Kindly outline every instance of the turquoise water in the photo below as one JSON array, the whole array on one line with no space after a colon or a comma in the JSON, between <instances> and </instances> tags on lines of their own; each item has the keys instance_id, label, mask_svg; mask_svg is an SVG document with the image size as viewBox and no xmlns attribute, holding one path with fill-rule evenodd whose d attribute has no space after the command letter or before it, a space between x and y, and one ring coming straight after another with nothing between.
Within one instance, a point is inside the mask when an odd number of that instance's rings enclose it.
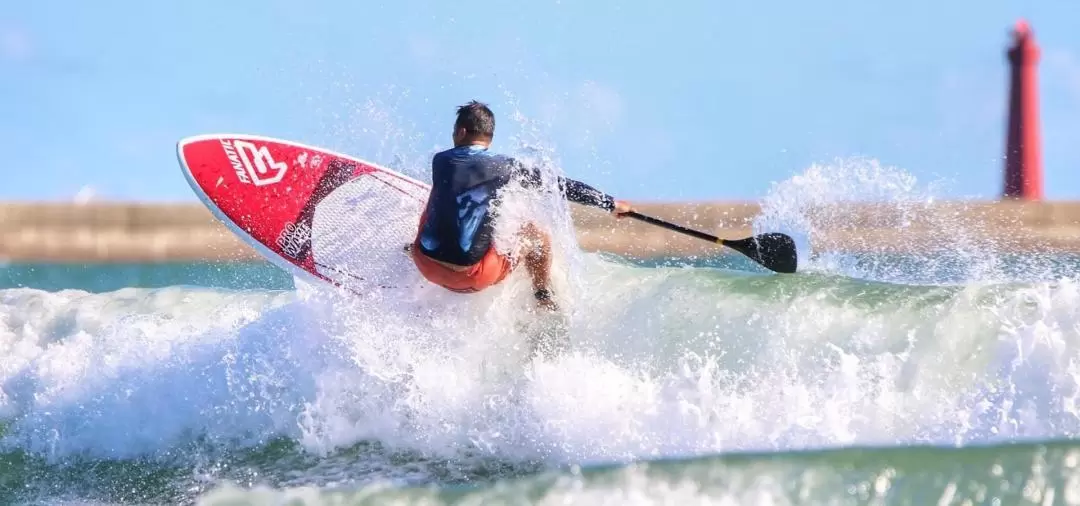
<instances>
[{"instance_id":1,"label":"turquoise water","mask_svg":"<svg viewBox=\"0 0 1080 506\"><path fill-rule=\"evenodd\" d=\"M59 264L37 263L18 263L0 267L0 289L27 287L48 291L77 290L97 293L114 291L124 288L158 288L172 286L192 286L213 287L234 290L265 289L270 290L290 290L294 288L293 278L287 273L267 262L179 262L175 263Z\"/></svg>"},{"instance_id":2,"label":"turquoise water","mask_svg":"<svg viewBox=\"0 0 1080 506\"><path fill-rule=\"evenodd\" d=\"M1080 345L1080 262L1072 256L1000 256L973 281L955 257L816 256L801 275L772 277L736 256L631 262L603 255L583 255L572 353L551 361L530 362L520 355L520 337L505 313L404 304L381 307L312 289L269 264L9 265L0 268L0 420L0 496L15 502L266 504L295 500L294 504L929 504L1071 504L1080 502L1079 446L1070 441L1080 430L1080 373L1075 358ZM921 283L932 272L940 282Z\"/></svg>"}]
</instances>

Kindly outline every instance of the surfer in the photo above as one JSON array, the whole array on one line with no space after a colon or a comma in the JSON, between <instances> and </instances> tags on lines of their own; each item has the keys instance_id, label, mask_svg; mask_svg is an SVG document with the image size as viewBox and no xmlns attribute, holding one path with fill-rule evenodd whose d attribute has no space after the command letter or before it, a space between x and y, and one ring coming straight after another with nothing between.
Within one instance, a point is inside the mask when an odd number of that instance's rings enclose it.
<instances>
[{"instance_id":1,"label":"surfer","mask_svg":"<svg viewBox=\"0 0 1080 506\"><path fill-rule=\"evenodd\" d=\"M534 295L540 307L553 311L559 310L550 290L551 240L549 234L532 222L525 223L518 232L521 246L513 254L504 255L496 250L493 243L493 214L499 202L498 192L512 181L519 181L523 187L536 189L541 185L540 171L527 167L514 158L488 151L494 135L495 117L487 104L471 101L458 107L453 133L454 147L435 154L432 160L432 188L420 220L416 237L410 249L416 267L426 279L454 292L465 293L478 292L501 282L523 260L532 280ZM632 210L630 206L582 182L560 176L558 184L564 198L570 201L607 210L619 216Z\"/></svg>"}]
</instances>

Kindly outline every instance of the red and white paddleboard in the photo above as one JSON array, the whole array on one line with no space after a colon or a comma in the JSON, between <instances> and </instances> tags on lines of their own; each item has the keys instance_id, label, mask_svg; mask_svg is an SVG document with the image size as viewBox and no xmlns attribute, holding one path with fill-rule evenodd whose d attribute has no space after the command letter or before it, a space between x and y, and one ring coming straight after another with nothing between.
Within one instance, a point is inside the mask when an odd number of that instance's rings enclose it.
<instances>
[{"instance_id":1,"label":"red and white paddleboard","mask_svg":"<svg viewBox=\"0 0 1080 506\"><path fill-rule=\"evenodd\" d=\"M210 134L184 138L177 143L178 160L190 185L206 206L239 237L280 267L302 278L315 278L359 293L376 286L395 285L415 270L403 247L412 242L430 187L422 182L360 159L291 141L245 134Z\"/></svg>"}]
</instances>

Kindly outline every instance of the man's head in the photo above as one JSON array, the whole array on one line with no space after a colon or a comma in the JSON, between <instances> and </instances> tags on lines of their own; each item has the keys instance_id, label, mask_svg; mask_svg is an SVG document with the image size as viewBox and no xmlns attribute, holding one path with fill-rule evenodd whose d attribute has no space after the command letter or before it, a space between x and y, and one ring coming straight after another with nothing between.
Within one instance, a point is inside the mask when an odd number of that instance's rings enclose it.
<instances>
[{"instance_id":1,"label":"man's head","mask_svg":"<svg viewBox=\"0 0 1080 506\"><path fill-rule=\"evenodd\" d=\"M493 113L487 105L474 100L457 108L457 118L455 122L453 136L455 147L472 144L490 144L494 134L495 121Z\"/></svg>"}]
</instances>

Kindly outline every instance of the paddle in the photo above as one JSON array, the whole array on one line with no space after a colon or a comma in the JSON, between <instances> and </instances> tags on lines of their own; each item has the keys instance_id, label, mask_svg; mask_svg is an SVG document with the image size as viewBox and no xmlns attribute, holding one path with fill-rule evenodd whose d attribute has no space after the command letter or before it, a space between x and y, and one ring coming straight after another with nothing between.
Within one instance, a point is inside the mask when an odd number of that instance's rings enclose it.
<instances>
[{"instance_id":1,"label":"paddle","mask_svg":"<svg viewBox=\"0 0 1080 506\"><path fill-rule=\"evenodd\" d=\"M780 233L767 233L737 240L729 240L691 229L632 211L622 215L640 220L678 232L729 247L741 253L770 270L782 273L795 273L797 266L797 251L794 241L790 236Z\"/></svg>"}]
</instances>

